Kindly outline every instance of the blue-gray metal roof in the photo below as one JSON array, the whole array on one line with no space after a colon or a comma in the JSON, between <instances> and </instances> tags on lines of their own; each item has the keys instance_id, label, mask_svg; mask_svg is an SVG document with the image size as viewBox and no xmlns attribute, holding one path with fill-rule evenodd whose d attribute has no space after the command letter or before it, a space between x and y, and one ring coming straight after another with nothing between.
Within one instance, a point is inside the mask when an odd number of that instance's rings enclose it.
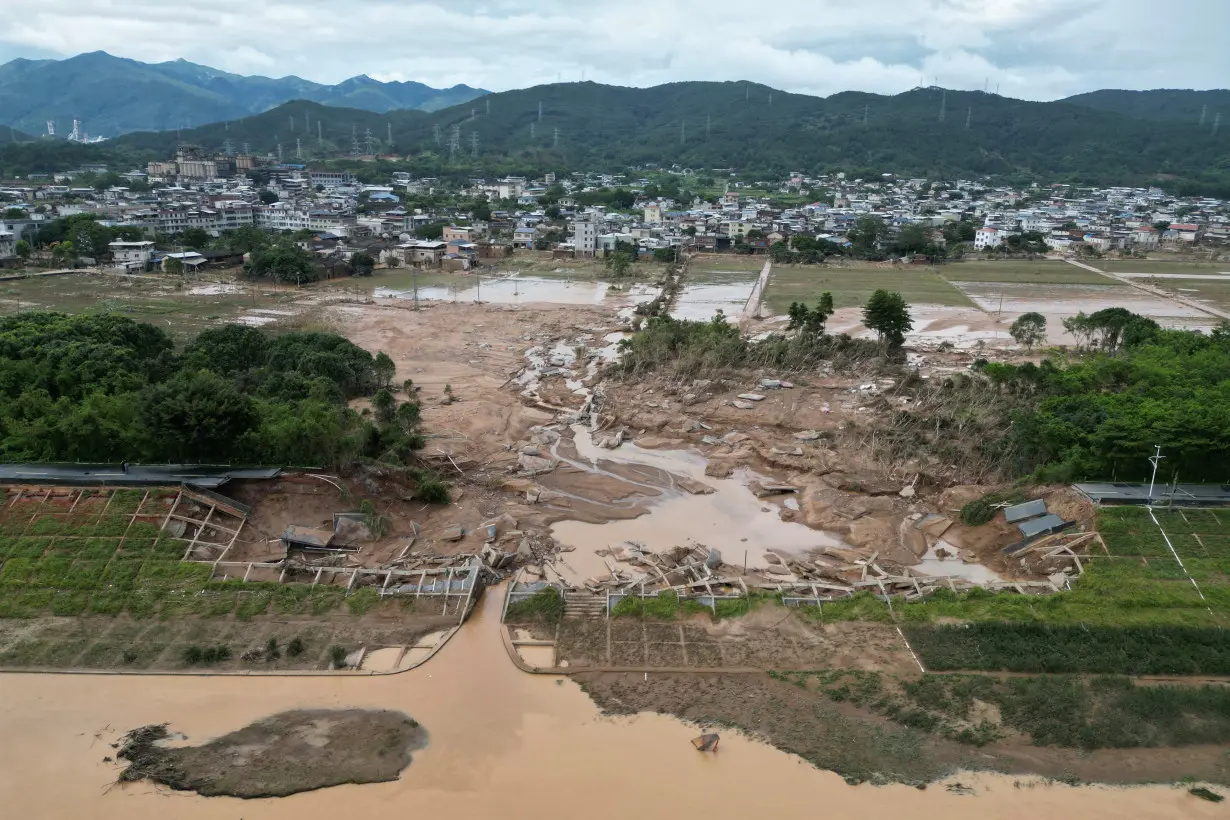
<instances>
[{"instance_id":1,"label":"blue-gray metal roof","mask_svg":"<svg viewBox=\"0 0 1230 820\"><path fill-rule=\"evenodd\" d=\"M1035 500L1009 507L1004 510L1006 522L1013 523L1038 516L1046 514L1047 510L1045 501L1041 499Z\"/></svg>"},{"instance_id":2,"label":"blue-gray metal roof","mask_svg":"<svg viewBox=\"0 0 1230 820\"><path fill-rule=\"evenodd\" d=\"M1230 485L1180 484L1176 486L1158 484L1154 486L1151 497L1148 483L1114 482L1075 484L1075 488L1096 502L1130 504L1165 504L1198 505L1202 504L1221 505L1230 504Z\"/></svg>"},{"instance_id":3,"label":"blue-gray metal roof","mask_svg":"<svg viewBox=\"0 0 1230 820\"><path fill-rule=\"evenodd\" d=\"M1058 530L1073 523L1064 521L1059 515L1049 514L1043 517L1021 522L1018 526L1024 536L1028 538Z\"/></svg>"},{"instance_id":4,"label":"blue-gray metal roof","mask_svg":"<svg viewBox=\"0 0 1230 820\"><path fill-rule=\"evenodd\" d=\"M15 482L55 484L119 484L152 486L183 483L206 488L216 488L233 479L273 479L281 474L281 468L232 468L224 466L177 465L89 464L50 464L0 464L0 482Z\"/></svg>"}]
</instances>

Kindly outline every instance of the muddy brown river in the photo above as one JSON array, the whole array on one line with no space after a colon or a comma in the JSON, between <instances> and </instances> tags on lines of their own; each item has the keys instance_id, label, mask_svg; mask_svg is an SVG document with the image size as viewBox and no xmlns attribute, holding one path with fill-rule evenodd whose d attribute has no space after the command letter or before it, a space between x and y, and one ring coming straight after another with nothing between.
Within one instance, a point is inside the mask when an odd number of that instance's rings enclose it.
<instances>
[{"instance_id":1,"label":"muddy brown river","mask_svg":"<svg viewBox=\"0 0 1230 820\"><path fill-rule=\"evenodd\" d=\"M668 717L604 718L572 681L522 674L507 660L499 634L500 589L489 590L474 617L433 660L415 671L386 677L154 677L45 675L0 675L0 817L28 820L79 818L264 818L294 820L347 817L520 818L748 818L767 811L789 818L820 816L986 818L1196 818L1225 816L1225 809L1191 798L1184 789L1163 787L1120 789L1035 785L1017 789L1012 778L962 775L960 782L975 786L975 795L954 795L938 784L923 792L907 787L848 786L838 777L754 740L725 731L718 754L699 754L689 742L697 730ZM245 801L171 792L145 783L111 786L119 769L102 758L115 754L109 744L129 728L166 721L196 744L237 729L263 717L290 708L398 708L422 722L431 740L396 783L333 788L274 800Z\"/></svg>"}]
</instances>

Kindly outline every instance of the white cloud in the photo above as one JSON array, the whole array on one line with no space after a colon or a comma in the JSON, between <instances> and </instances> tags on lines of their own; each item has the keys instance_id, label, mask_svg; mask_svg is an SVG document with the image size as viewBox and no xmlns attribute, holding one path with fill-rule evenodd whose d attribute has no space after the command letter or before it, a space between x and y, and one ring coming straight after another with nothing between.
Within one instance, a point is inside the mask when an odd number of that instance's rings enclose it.
<instances>
[{"instance_id":1,"label":"white cloud","mask_svg":"<svg viewBox=\"0 0 1230 820\"><path fill-rule=\"evenodd\" d=\"M1229 76L1230 3L1225 0L1181 0L1163 7L1140 0L779 0L769 8L728 0L462 0L359 0L345 4L322 0L4 0L7 25L0 33L0 55L70 55L96 49L149 62L182 58L238 73L291 74L330 84L358 74L446 86L461 83L501 90L582 77L606 83L643 86L679 80L751 80L793 91L825 95L848 89L894 94L925 81L956 88L982 88L985 81L1014 96L1044 100L1098 88L1215 87Z\"/></svg>"}]
</instances>

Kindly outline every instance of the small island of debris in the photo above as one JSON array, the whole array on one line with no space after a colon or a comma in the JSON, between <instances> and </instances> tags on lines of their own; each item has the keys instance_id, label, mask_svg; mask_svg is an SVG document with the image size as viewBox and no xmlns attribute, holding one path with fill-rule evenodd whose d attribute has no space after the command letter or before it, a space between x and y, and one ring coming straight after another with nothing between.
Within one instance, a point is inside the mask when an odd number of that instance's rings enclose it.
<instances>
[{"instance_id":1,"label":"small island of debris","mask_svg":"<svg viewBox=\"0 0 1230 820\"><path fill-rule=\"evenodd\" d=\"M118 778L121 783L147 779L177 790L194 791L204 796L229 796L245 798L279 797L344 784L363 784L396 780L411 761L412 753L426 746L426 731L408 715L393 711L359 710L304 710L279 713L200 746L169 748L160 742L171 737L166 724L135 728L121 739L117 757L129 763Z\"/></svg>"}]
</instances>

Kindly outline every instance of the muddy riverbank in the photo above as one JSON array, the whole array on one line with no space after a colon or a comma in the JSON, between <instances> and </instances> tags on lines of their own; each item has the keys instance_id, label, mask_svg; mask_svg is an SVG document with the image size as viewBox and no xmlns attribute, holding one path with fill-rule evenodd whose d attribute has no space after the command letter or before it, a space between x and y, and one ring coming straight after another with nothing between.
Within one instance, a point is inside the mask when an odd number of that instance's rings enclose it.
<instances>
[{"instance_id":1,"label":"muddy riverbank","mask_svg":"<svg viewBox=\"0 0 1230 820\"><path fill-rule=\"evenodd\" d=\"M394 806L420 806L446 817L558 818L575 816L580 806L590 818L656 817L684 794L714 819L744 817L768 807L797 817L825 809L872 818L918 814L962 818L995 816L1009 820L1077 814L1087 819L1221 817L1221 810L1172 787L1127 789L1079 788L1010 777L958 775L978 796L934 788L847 786L841 777L737 732L725 730L719 755L700 754L689 745L695 729L667 716L604 717L575 683L518 672L502 650L498 620L501 595L486 595L478 611L440 655L418 671L386 678L266 679L145 678L0 675L0 797L8 813L25 818L232 818L298 820L387 811ZM431 743L397 781L360 786L348 785L271 800L243 801L172 792L145 782L112 786L118 773L110 744L131 727L168 721L194 743L202 743L287 709L347 709L394 709L412 715L431 729Z\"/></svg>"}]
</instances>

